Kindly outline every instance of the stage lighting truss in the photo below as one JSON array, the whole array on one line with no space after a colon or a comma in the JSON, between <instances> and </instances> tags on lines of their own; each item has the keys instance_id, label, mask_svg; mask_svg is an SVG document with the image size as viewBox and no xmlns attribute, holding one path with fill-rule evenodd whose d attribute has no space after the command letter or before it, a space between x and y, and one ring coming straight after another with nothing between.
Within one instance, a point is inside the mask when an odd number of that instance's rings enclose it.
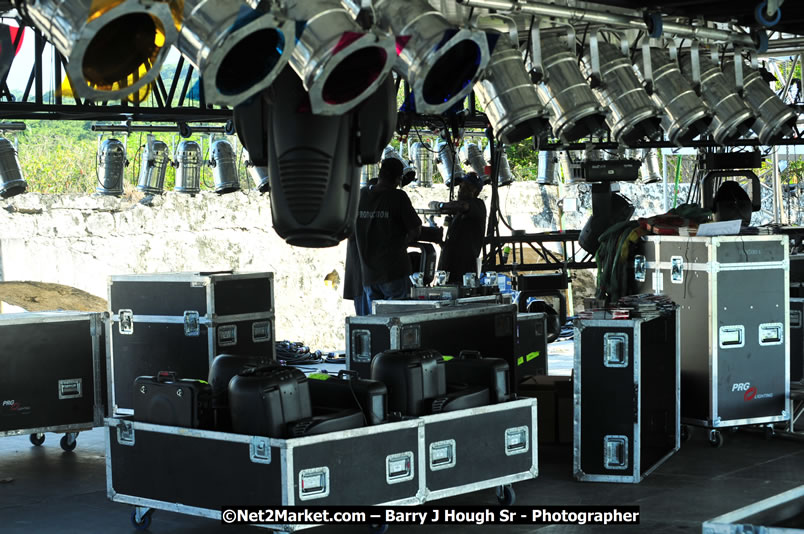
<instances>
[{"instance_id":1,"label":"stage lighting truss","mask_svg":"<svg viewBox=\"0 0 804 534\"><path fill-rule=\"evenodd\" d=\"M349 10L340 4L340 0L286 0L286 14L304 28L299 34L289 63L301 79L309 95L311 112L321 115L341 115L353 109L375 92L390 72L397 57L397 43L392 35L376 28L365 30L357 24Z\"/></svg>"},{"instance_id":2,"label":"stage lighting truss","mask_svg":"<svg viewBox=\"0 0 804 534\"><path fill-rule=\"evenodd\" d=\"M584 73L590 78L590 84L601 105L609 112L606 119L612 138L618 142L627 145L646 140L653 140L661 136L660 119L660 110L650 97L635 74L629 55L630 44L623 33L607 31L615 34L619 39L619 46L599 41L599 35L602 30L592 31L589 40L589 46L584 49L583 60Z\"/></svg>"},{"instance_id":3,"label":"stage lighting truss","mask_svg":"<svg viewBox=\"0 0 804 534\"><path fill-rule=\"evenodd\" d=\"M148 134L145 149L142 155L140 170L137 189L149 195L158 195L164 193L164 185L166 170L170 161L169 150L167 145L163 141L155 140L153 134Z\"/></svg>"},{"instance_id":4,"label":"stage lighting truss","mask_svg":"<svg viewBox=\"0 0 804 534\"><path fill-rule=\"evenodd\" d=\"M236 154L230 142L224 138L211 142L210 147L210 155L209 166L213 169L214 189L216 193L223 194L234 192L240 190L240 185L237 170Z\"/></svg>"},{"instance_id":5,"label":"stage lighting truss","mask_svg":"<svg viewBox=\"0 0 804 534\"><path fill-rule=\"evenodd\" d=\"M67 60L66 73L75 95L84 99L105 101L122 99L146 86L156 79L169 48L176 42L178 34L169 2L156 0L149 1L137 0L15 0L14 4L20 14L29 20Z\"/></svg>"},{"instance_id":6,"label":"stage lighting truss","mask_svg":"<svg viewBox=\"0 0 804 534\"><path fill-rule=\"evenodd\" d=\"M201 171L203 163L203 157L201 148L197 142L188 140L181 141L176 149L174 160L174 166L176 167L174 191L182 193L192 194L196 194L200 192Z\"/></svg>"},{"instance_id":7,"label":"stage lighting truss","mask_svg":"<svg viewBox=\"0 0 804 534\"><path fill-rule=\"evenodd\" d=\"M125 168L128 164L125 145L117 139L107 139L100 143L100 136L97 158L97 176L98 184L95 191L100 195L118 196L122 195L123 191L124 174Z\"/></svg>"},{"instance_id":8,"label":"stage lighting truss","mask_svg":"<svg viewBox=\"0 0 804 534\"><path fill-rule=\"evenodd\" d=\"M177 46L179 50L200 72L206 100L211 103L229 106L235 106L268 87L290 59L296 40L295 30L296 22L285 17L277 5L255 0L236 1L206 0L184 0Z\"/></svg>"},{"instance_id":9,"label":"stage lighting truss","mask_svg":"<svg viewBox=\"0 0 804 534\"><path fill-rule=\"evenodd\" d=\"M378 27L395 34L399 56L395 67L408 82L412 92L417 112L423 114L440 114L454 107L471 91L473 86L480 78L489 61L490 49L486 33L475 29L458 27L448 22L444 15L434 8L425 0L376 0L374 7Z\"/></svg>"},{"instance_id":10,"label":"stage lighting truss","mask_svg":"<svg viewBox=\"0 0 804 534\"><path fill-rule=\"evenodd\" d=\"M8 139L0 137L0 197L7 198L26 192L27 184L23 177L17 151L12 143Z\"/></svg>"}]
</instances>

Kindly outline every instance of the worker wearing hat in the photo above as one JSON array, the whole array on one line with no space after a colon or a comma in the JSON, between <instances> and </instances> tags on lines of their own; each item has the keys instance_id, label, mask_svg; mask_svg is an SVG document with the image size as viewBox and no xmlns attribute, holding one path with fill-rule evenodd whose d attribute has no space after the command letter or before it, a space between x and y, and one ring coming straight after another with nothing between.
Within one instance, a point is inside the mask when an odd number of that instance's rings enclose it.
<instances>
[{"instance_id":1,"label":"worker wearing hat","mask_svg":"<svg viewBox=\"0 0 804 534\"><path fill-rule=\"evenodd\" d=\"M442 211L453 215L441 253L438 269L449 272L449 283L460 284L464 273L477 273L477 259L482 249L485 230L487 212L485 204L478 196L484 184L483 179L473 172L469 172L465 175L456 178L456 182L459 186L457 200L441 205Z\"/></svg>"}]
</instances>

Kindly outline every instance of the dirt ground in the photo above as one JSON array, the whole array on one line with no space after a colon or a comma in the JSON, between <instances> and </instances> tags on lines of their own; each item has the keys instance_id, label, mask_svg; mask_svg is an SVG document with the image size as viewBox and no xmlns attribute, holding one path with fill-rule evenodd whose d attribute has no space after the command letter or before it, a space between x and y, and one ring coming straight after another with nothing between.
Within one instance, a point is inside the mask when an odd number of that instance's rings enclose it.
<instances>
[{"instance_id":1,"label":"dirt ground","mask_svg":"<svg viewBox=\"0 0 804 534\"><path fill-rule=\"evenodd\" d=\"M66 310L92 312L101 312L107 310L107 302L103 299L73 287L53 283L18 281L11 281L7 282L0 282L0 301L23 309L30 312Z\"/></svg>"}]
</instances>

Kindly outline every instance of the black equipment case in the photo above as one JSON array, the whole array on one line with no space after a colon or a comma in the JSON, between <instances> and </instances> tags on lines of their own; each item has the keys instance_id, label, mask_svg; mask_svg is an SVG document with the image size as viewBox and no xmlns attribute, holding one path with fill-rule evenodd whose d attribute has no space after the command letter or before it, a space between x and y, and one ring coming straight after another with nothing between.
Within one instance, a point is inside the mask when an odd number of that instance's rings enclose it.
<instances>
[{"instance_id":1,"label":"black equipment case","mask_svg":"<svg viewBox=\"0 0 804 534\"><path fill-rule=\"evenodd\" d=\"M634 262L635 293L661 293L681 306L681 422L711 428L710 440L714 446L723 441L717 428L781 422L790 419L789 389L790 369L788 356L790 349L788 265L788 237L783 235L680 237L672 236L650 236L644 239Z\"/></svg>"},{"instance_id":2,"label":"black equipment case","mask_svg":"<svg viewBox=\"0 0 804 534\"><path fill-rule=\"evenodd\" d=\"M42 443L45 432L64 432L66 436L61 445L71 451L75 446L75 437L78 432L102 425L106 412L106 377L105 342L103 334L103 314L79 312L39 312L0 315L0 436L31 434L31 441L38 445Z\"/></svg>"},{"instance_id":3,"label":"black equipment case","mask_svg":"<svg viewBox=\"0 0 804 534\"><path fill-rule=\"evenodd\" d=\"M789 335L789 343L790 349L789 353L790 379L791 385L796 382L804 385L804 298L790 298L789 303L790 309L789 322L790 326Z\"/></svg>"},{"instance_id":4,"label":"black equipment case","mask_svg":"<svg viewBox=\"0 0 804 534\"><path fill-rule=\"evenodd\" d=\"M189 379L179 379L174 372L160 372L157 376L151 377L142 376L135 379L133 404L136 420L151 423L189 428L211 428L213 423L212 400L211 386L205 381Z\"/></svg>"},{"instance_id":5,"label":"black equipment case","mask_svg":"<svg viewBox=\"0 0 804 534\"><path fill-rule=\"evenodd\" d=\"M517 313L516 359L517 373L519 382L529 376L548 374L547 313Z\"/></svg>"},{"instance_id":6,"label":"black equipment case","mask_svg":"<svg viewBox=\"0 0 804 534\"><path fill-rule=\"evenodd\" d=\"M357 371L361 377L369 377L371 358L384 351L391 349L435 349L443 355L456 356L463 350L476 350L486 357L503 358L514 369L514 356L516 305L509 304L459 306L425 311L410 311L387 315L354 316L346 318L346 351L348 368ZM516 377L512 375L512 384L516 384Z\"/></svg>"},{"instance_id":7,"label":"black equipment case","mask_svg":"<svg viewBox=\"0 0 804 534\"><path fill-rule=\"evenodd\" d=\"M311 400L313 407L346 408L360 408L365 416L366 425L376 425L385 422L387 418L388 394L387 386L382 382L369 379L362 379L357 376L351 376L349 371L341 371L336 375L317 373L308 375Z\"/></svg>"},{"instance_id":8,"label":"black equipment case","mask_svg":"<svg viewBox=\"0 0 804 534\"><path fill-rule=\"evenodd\" d=\"M109 284L109 303L112 316L109 333L113 380L112 397L113 413L132 413L133 380L139 376L152 376L161 371L173 371L183 378L206 379L214 356L221 353L261 356L271 360L275 360L273 273L221 273L175 273L111 276Z\"/></svg>"},{"instance_id":9,"label":"black equipment case","mask_svg":"<svg viewBox=\"0 0 804 534\"><path fill-rule=\"evenodd\" d=\"M423 298L407 300L380 300L372 301L372 314L377 315L392 315L399 312L417 310L427 310L451 307L451 306L472 305L509 304L513 302L511 293L497 293L489 295L448 299L429 299Z\"/></svg>"},{"instance_id":10,"label":"black equipment case","mask_svg":"<svg viewBox=\"0 0 804 534\"><path fill-rule=\"evenodd\" d=\"M575 320L574 406L573 467L575 478L581 481L638 483L680 448L680 348L678 328L678 309L670 312L627 319L611 319L610 312L595 312L600 318Z\"/></svg>"}]
</instances>

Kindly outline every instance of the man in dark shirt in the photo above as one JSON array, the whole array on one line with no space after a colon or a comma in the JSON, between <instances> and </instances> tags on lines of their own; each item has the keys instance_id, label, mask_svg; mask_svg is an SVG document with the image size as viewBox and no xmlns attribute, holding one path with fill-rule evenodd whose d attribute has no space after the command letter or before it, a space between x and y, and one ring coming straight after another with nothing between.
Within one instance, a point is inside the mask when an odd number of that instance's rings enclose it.
<instances>
[{"instance_id":1,"label":"man in dark shirt","mask_svg":"<svg viewBox=\"0 0 804 534\"><path fill-rule=\"evenodd\" d=\"M373 300L409 299L411 266L407 254L407 243L416 239L421 231L421 221L415 211L406 193L398 188L402 180L403 165L398 159L388 158L383 161L380 171L377 185L364 189L361 193L355 235L361 264L363 287L367 297L369 310Z\"/></svg>"},{"instance_id":2,"label":"man in dark shirt","mask_svg":"<svg viewBox=\"0 0 804 534\"><path fill-rule=\"evenodd\" d=\"M454 214L454 218L449 225L445 242L442 248L438 269L449 272L448 282L454 284L460 284L465 273L477 271L477 259L481 251L485 234L486 214L486 207L484 202L477 197L483 186L483 181L476 173L471 172L460 178L458 196L456 201L443 204L441 210Z\"/></svg>"}]
</instances>

